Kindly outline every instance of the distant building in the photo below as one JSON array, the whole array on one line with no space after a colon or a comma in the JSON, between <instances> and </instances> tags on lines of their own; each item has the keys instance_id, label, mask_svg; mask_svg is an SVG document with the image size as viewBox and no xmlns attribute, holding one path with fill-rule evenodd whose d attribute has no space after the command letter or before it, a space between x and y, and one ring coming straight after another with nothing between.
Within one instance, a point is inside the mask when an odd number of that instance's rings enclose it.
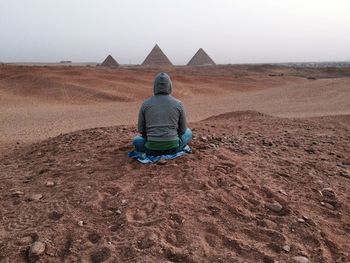
<instances>
[{"instance_id":1,"label":"distant building","mask_svg":"<svg viewBox=\"0 0 350 263\"><path fill-rule=\"evenodd\" d=\"M202 48L200 48L188 63L187 65L190 66L210 65L216 65L215 63L209 56Z\"/></svg>"},{"instance_id":2,"label":"distant building","mask_svg":"<svg viewBox=\"0 0 350 263\"><path fill-rule=\"evenodd\" d=\"M106 59L101 63L101 66L105 67L109 67L113 68L115 67L119 67L119 63L110 55L108 55Z\"/></svg>"},{"instance_id":3,"label":"distant building","mask_svg":"<svg viewBox=\"0 0 350 263\"><path fill-rule=\"evenodd\" d=\"M142 65L161 66L171 66L173 65L166 55L163 52L157 44L154 47L145 59Z\"/></svg>"}]
</instances>

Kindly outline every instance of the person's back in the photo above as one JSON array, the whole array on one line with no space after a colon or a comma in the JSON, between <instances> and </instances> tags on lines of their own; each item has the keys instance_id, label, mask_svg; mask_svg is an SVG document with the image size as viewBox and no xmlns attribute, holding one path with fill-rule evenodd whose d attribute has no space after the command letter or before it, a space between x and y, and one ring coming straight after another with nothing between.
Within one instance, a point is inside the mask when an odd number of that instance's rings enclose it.
<instances>
[{"instance_id":1,"label":"person's back","mask_svg":"<svg viewBox=\"0 0 350 263\"><path fill-rule=\"evenodd\" d=\"M154 87L154 95L145 101L140 108L138 122L138 130L142 135L142 137L139 136L134 139L134 144L137 150L142 152L153 151L166 151L170 150L177 151L181 150L188 143L192 136L191 130L187 128L186 117L184 107L181 101L170 95L172 91L172 84L169 76L165 73L161 73L155 78Z\"/></svg>"}]
</instances>

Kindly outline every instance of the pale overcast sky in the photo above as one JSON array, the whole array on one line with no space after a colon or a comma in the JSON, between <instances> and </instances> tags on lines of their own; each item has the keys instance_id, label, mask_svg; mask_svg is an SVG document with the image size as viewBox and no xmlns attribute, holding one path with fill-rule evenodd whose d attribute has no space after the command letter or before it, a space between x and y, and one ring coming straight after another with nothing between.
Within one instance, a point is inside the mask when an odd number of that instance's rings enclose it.
<instances>
[{"instance_id":1,"label":"pale overcast sky","mask_svg":"<svg viewBox=\"0 0 350 263\"><path fill-rule=\"evenodd\" d=\"M101 62L109 53L120 63L141 63L157 42L174 64L186 64L201 46L218 63L248 63L300 61L350 61L350 1L344 0L166 0L0 0L0 62L54 62L62 60L71 60L75 62Z\"/></svg>"}]
</instances>

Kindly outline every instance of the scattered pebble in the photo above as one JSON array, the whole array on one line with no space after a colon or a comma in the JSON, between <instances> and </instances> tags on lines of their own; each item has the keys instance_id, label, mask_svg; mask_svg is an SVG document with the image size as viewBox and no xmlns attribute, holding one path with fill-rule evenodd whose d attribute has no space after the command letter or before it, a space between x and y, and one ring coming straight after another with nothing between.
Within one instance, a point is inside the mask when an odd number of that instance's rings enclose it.
<instances>
[{"instance_id":1,"label":"scattered pebble","mask_svg":"<svg viewBox=\"0 0 350 263\"><path fill-rule=\"evenodd\" d=\"M335 165L341 168L345 169L348 167L342 163L337 163L339 164Z\"/></svg>"},{"instance_id":2,"label":"scattered pebble","mask_svg":"<svg viewBox=\"0 0 350 263\"><path fill-rule=\"evenodd\" d=\"M20 191L14 191L13 193L12 191L12 196L16 197L20 197L20 196L24 195L24 192Z\"/></svg>"},{"instance_id":3,"label":"scattered pebble","mask_svg":"<svg viewBox=\"0 0 350 263\"><path fill-rule=\"evenodd\" d=\"M159 165L163 165L167 164L167 161L163 159L161 159L156 163Z\"/></svg>"},{"instance_id":4,"label":"scattered pebble","mask_svg":"<svg viewBox=\"0 0 350 263\"><path fill-rule=\"evenodd\" d=\"M284 247L283 245L283 250L286 252L290 252L290 246L289 245L285 245Z\"/></svg>"},{"instance_id":5,"label":"scattered pebble","mask_svg":"<svg viewBox=\"0 0 350 263\"><path fill-rule=\"evenodd\" d=\"M122 205L123 204L126 204L127 200L125 199L121 200Z\"/></svg>"},{"instance_id":6,"label":"scattered pebble","mask_svg":"<svg viewBox=\"0 0 350 263\"><path fill-rule=\"evenodd\" d=\"M52 187L56 184L52 181L47 181L45 185L48 187Z\"/></svg>"},{"instance_id":7,"label":"scattered pebble","mask_svg":"<svg viewBox=\"0 0 350 263\"><path fill-rule=\"evenodd\" d=\"M214 171L215 169L215 165L213 164L209 164L208 169L210 171Z\"/></svg>"},{"instance_id":8,"label":"scattered pebble","mask_svg":"<svg viewBox=\"0 0 350 263\"><path fill-rule=\"evenodd\" d=\"M288 196L288 194L282 189L280 189L279 192L286 196Z\"/></svg>"},{"instance_id":9,"label":"scattered pebble","mask_svg":"<svg viewBox=\"0 0 350 263\"><path fill-rule=\"evenodd\" d=\"M273 202L275 203L268 203L267 202L266 207L272 211L276 212L280 212L283 208L281 204L277 202Z\"/></svg>"},{"instance_id":10,"label":"scattered pebble","mask_svg":"<svg viewBox=\"0 0 350 263\"><path fill-rule=\"evenodd\" d=\"M199 138L204 142L207 142L208 141L207 137L203 136Z\"/></svg>"},{"instance_id":11,"label":"scattered pebble","mask_svg":"<svg viewBox=\"0 0 350 263\"><path fill-rule=\"evenodd\" d=\"M84 227L84 221L80 220L78 221L78 225L82 227L83 225Z\"/></svg>"},{"instance_id":12,"label":"scattered pebble","mask_svg":"<svg viewBox=\"0 0 350 263\"><path fill-rule=\"evenodd\" d=\"M305 223L305 220L302 218L298 218L297 222L298 221L300 223Z\"/></svg>"},{"instance_id":13,"label":"scattered pebble","mask_svg":"<svg viewBox=\"0 0 350 263\"><path fill-rule=\"evenodd\" d=\"M148 233L141 239L143 240L139 240L138 243L139 248L144 249L149 248L156 244L157 240L158 240L158 236L154 233Z\"/></svg>"},{"instance_id":14,"label":"scattered pebble","mask_svg":"<svg viewBox=\"0 0 350 263\"><path fill-rule=\"evenodd\" d=\"M245 191L249 189L249 187L245 185L243 185L242 184L241 189Z\"/></svg>"},{"instance_id":15,"label":"scattered pebble","mask_svg":"<svg viewBox=\"0 0 350 263\"><path fill-rule=\"evenodd\" d=\"M350 174L346 171L340 171L339 174L339 176L346 177L346 178L350 178Z\"/></svg>"},{"instance_id":16,"label":"scattered pebble","mask_svg":"<svg viewBox=\"0 0 350 263\"><path fill-rule=\"evenodd\" d=\"M38 256L42 254L45 250L45 245L44 243L40 241L37 241L33 243L30 248L29 252L29 256Z\"/></svg>"},{"instance_id":17,"label":"scattered pebble","mask_svg":"<svg viewBox=\"0 0 350 263\"><path fill-rule=\"evenodd\" d=\"M273 146L273 143L267 139L263 139L262 143L263 141L263 145L268 146Z\"/></svg>"},{"instance_id":18,"label":"scattered pebble","mask_svg":"<svg viewBox=\"0 0 350 263\"><path fill-rule=\"evenodd\" d=\"M309 262L308 258L307 258L303 256L295 256L297 257L293 257L293 260L297 263L307 263Z\"/></svg>"},{"instance_id":19,"label":"scattered pebble","mask_svg":"<svg viewBox=\"0 0 350 263\"><path fill-rule=\"evenodd\" d=\"M122 213L121 210L117 209L119 210L116 210L116 214L120 215Z\"/></svg>"},{"instance_id":20,"label":"scattered pebble","mask_svg":"<svg viewBox=\"0 0 350 263\"><path fill-rule=\"evenodd\" d=\"M332 194L334 194L333 189L328 187L327 188L323 188L321 191L323 195Z\"/></svg>"},{"instance_id":21,"label":"scattered pebble","mask_svg":"<svg viewBox=\"0 0 350 263\"><path fill-rule=\"evenodd\" d=\"M38 200L42 199L43 195L41 194L31 194L28 198L29 201L40 201Z\"/></svg>"}]
</instances>

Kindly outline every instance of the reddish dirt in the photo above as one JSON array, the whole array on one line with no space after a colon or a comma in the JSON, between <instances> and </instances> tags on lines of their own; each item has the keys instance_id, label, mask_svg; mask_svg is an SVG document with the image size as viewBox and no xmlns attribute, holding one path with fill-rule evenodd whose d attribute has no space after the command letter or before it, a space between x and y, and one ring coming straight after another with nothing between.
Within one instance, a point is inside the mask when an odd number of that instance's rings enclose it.
<instances>
[{"instance_id":1,"label":"reddish dirt","mask_svg":"<svg viewBox=\"0 0 350 263\"><path fill-rule=\"evenodd\" d=\"M350 262L350 194L350 119L349 115L303 119L292 119L273 117L252 111L225 113L191 125L195 136L191 144L194 153L168 162L164 165L142 165L128 158L127 151L131 149L130 140L136 133L134 126L122 126L89 129L61 135L57 137L27 145L20 145L0 156L0 259L9 262L243 262L293 262L292 257L305 256L312 262ZM29 246L36 239L46 244L45 252L37 257L28 257ZM274 212L268 207L277 201L281 207ZM42 194L42 199L34 201L29 198L33 194ZM290 252L283 249L286 245L290 246ZM46 186L48 181L53 182L54 186Z\"/></svg>"},{"instance_id":2,"label":"reddish dirt","mask_svg":"<svg viewBox=\"0 0 350 263\"><path fill-rule=\"evenodd\" d=\"M350 69L300 69L266 66L232 66L149 68L134 67L113 69L87 67L37 67L0 65L0 262L243 262L293 262L294 256L305 256L312 262L350 262L350 184ZM171 75L174 85L174 94L185 102L194 138L191 144L194 153L168 162L164 165L142 165L128 158L126 152L132 149L130 142L136 133L135 126L138 109L142 100L151 95L153 78L160 71L166 71ZM38 256L28 253L34 240L45 243L45 251Z\"/></svg>"}]
</instances>

